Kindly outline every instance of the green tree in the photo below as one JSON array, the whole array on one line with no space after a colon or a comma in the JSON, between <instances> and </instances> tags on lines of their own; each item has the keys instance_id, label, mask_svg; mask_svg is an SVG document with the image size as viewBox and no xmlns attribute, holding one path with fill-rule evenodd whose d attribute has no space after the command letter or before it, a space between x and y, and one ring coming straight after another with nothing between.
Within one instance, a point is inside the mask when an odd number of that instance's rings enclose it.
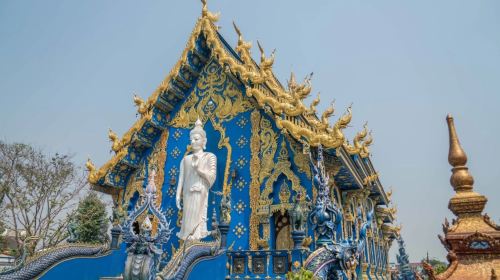
<instances>
[{"instance_id":1,"label":"green tree","mask_svg":"<svg viewBox=\"0 0 500 280\"><path fill-rule=\"evenodd\" d=\"M76 226L77 241L89 243L104 243L107 239L108 218L107 216L105 203L100 199L96 192L91 191L80 201L74 217Z\"/></svg>"}]
</instances>

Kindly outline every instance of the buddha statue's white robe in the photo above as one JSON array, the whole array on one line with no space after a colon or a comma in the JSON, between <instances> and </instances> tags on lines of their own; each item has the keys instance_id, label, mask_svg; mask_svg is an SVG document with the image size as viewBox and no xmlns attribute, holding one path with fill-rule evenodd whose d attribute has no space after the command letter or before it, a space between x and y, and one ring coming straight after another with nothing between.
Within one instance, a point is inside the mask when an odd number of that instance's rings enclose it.
<instances>
[{"instance_id":1,"label":"buddha statue's white robe","mask_svg":"<svg viewBox=\"0 0 500 280\"><path fill-rule=\"evenodd\" d=\"M206 237L209 233L207 230L207 220L208 198L209 190L214 183L216 178L216 156L208 152L202 152L195 155L191 154L184 157L181 162L180 167L179 181L177 188L177 194L182 193L183 206L182 207L182 222L180 232L176 233L180 239L184 240L188 239L193 240L198 240ZM198 167L193 167L193 162L195 161L198 156Z\"/></svg>"}]
</instances>

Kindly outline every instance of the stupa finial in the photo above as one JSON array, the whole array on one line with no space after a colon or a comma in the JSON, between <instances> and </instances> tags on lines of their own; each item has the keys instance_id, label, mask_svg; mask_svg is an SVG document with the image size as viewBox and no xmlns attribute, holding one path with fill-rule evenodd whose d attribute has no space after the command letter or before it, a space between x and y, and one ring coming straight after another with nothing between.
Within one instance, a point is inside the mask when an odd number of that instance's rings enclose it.
<instances>
[{"instance_id":1,"label":"stupa finial","mask_svg":"<svg viewBox=\"0 0 500 280\"><path fill-rule=\"evenodd\" d=\"M450 179L450 183L456 191L468 190L472 190L473 185L474 181L472 176L468 170L466 166L467 161L467 157L465 152L461 146L455 129L454 120L450 113L446 118L448 126L449 134L449 148L448 161L453 168L452 171L453 173Z\"/></svg>"},{"instance_id":2,"label":"stupa finial","mask_svg":"<svg viewBox=\"0 0 500 280\"><path fill-rule=\"evenodd\" d=\"M450 179L450 183L453 187L456 193L449 201L449 209L456 215L460 217L463 214L481 214L487 201L486 197L473 191L474 180L466 165L467 161L467 157L465 152L461 146L455 129L454 120L450 113L446 117L449 133L449 151L448 160L452 167L452 174Z\"/></svg>"}]
</instances>

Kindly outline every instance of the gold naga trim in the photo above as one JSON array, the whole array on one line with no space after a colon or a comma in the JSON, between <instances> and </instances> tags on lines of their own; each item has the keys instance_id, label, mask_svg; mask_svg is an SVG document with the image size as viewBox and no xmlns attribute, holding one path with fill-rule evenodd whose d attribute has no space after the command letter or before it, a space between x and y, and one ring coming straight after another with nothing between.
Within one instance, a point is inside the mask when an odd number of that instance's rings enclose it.
<instances>
[{"instance_id":1,"label":"gold naga trim","mask_svg":"<svg viewBox=\"0 0 500 280\"><path fill-rule=\"evenodd\" d=\"M301 152L301 145L305 145L302 142L302 144L296 141L292 138L287 136L287 139L290 144L291 150L292 150L294 163L297 167L299 171L305 173L308 179L309 177L309 180L312 176L310 164L309 159L305 154L303 148Z\"/></svg>"},{"instance_id":2,"label":"gold naga trim","mask_svg":"<svg viewBox=\"0 0 500 280\"><path fill-rule=\"evenodd\" d=\"M363 158L367 158L370 154L369 148L368 148L373 142L372 132L370 131L368 134L368 138L363 142L361 146L361 150L359 153L359 155Z\"/></svg>"},{"instance_id":3,"label":"gold naga trim","mask_svg":"<svg viewBox=\"0 0 500 280\"><path fill-rule=\"evenodd\" d=\"M362 148L362 143L361 143L368 133L367 123L365 123L364 126L363 130L362 130L356 134L356 135L353 139L353 146L351 146L348 142L344 143L344 146L347 152L352 155L354 154L358 154L361 152Z\"/></svg>"},{"instance_id":4,"label":"gold naga trim","mask_svg":"<svg viewBox=\"0 0 500 280\"><path fill-rule=\"evenodd\" d=\"M320 144L328 148L336 148L340 146L344 143L345 138L342 130L345 129L350 122L352 118L352 112L351 107L348 107L346 113L336 122L332 128L328 128L325 134L319 131L315 131L308 128L304 126L301 126L295 123L290 119L286 118L276 117L276 124L279 129L284 129L290 133L294 138L299 139L305 138L311 145L316 146Z\"/></svg>"}]
</instances>

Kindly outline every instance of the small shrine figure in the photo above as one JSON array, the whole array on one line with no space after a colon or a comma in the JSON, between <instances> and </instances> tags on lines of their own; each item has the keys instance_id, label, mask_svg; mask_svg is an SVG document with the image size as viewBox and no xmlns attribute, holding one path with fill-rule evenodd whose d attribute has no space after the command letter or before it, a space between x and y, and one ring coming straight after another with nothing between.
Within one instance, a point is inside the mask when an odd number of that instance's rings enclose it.
<instances>
[{"instance_id":1,"label":"small shrine figure","mask_svg":"<svg viewBox=\"0 0 500 280\"><path fill-rule=\"evenodd\" d=\"M306 219L307 214L306 216L307 209L304 208L301 202L302 198L302 196L301 192L298 192L294 199L294 204L291 213L292 230L295 231L305 231L305 226L307 222Z\"/></svg>"},{"instance_id":2,"label":"small shrine figure","mask_svg":"<svg viewBox=\"0 0 500 280\"><path fill-rule=\"evenodd\" d=\"M202 122L198 119L190 133L190 138L192 153L183 158L180 165L180 171L176 195L176 205L180 211L182 208L183 214L181 228L177 235L180 239L185 240L189 239L194 240L199 240L209 235L207 228L207 222L208 196L210 187L214 184L216 177L216 155L204 151L207 141L206 132L204 131ZM181 203L181 193L182 195L182 206Z\"/></svg>"}]
</instances>

